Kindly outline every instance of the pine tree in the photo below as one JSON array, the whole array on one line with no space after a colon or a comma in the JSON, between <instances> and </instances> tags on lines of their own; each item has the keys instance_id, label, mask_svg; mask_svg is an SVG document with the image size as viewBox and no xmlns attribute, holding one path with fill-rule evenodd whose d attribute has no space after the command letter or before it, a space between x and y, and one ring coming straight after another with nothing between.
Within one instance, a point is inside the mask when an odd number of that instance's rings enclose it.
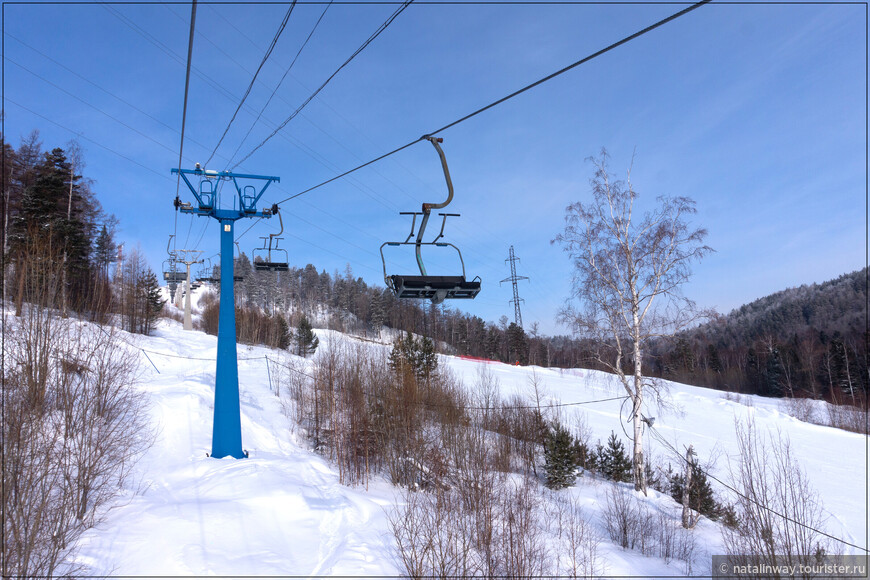
<instances>
[{"instance_id":1,"label":"pine tree","mask_svg":"<svg viewBox=\"0 0 870 580\"><path fill-rule=\"evenodd\" d=\"M720 356L717 347L711 343L707 344L707 352L710 370L718 374L722 372L722 365Z\"/></svg>"},{"instance_id":2,"label":"pine tree","mask_svg":"<svg viewBox=\"0 0 870 580\"><path fill-rule=\"evenodd\" d=\"M280 349L285 350L289 348L292 340L289 326L285 318L280 314L275 314L272 318L272 323L275 329L276 339L272 345Z\"/></svg>"},{"instance_id":3,"label":"pine tree","mask_svg":"<svg viewBox=\"0 0 870 580\"><path fill-rule=\"evenodd\" d=\"M386 319L386 315L384 303L384 298L381 292L375 289L371 299L370 314L371 312L370 323L377 337L380 337L382 327Z\"/></svg>"},{"instance_id":4,"label":"pine tree","mask_svg":"<svg viewBox=\"0 0 870 580\"><path fill-rule=\"evenodd\" d=\"M117 245L114 240L112 234L104 223L96 239L94 253L94 262L97 267L98 271L103 278L108 278L108 272L110 264L116 261L117 253Z\"/></svg>"},{"instance_id":5,"label":"pine tree","mask_svg":"<svg viewBox=\"0 0 870 580\"><path fill-rule=\"evenodd\" d=\"M725 512L724 508L716 501L712 488L705 473L698 464L692 466L691 484L689 492L689 507L716 522ZM668 476L670 487L670 495L677 503L682 504L685 479L684 474L669 471Z\"/></svg>"},{"instance_id":6,"label":"pine tree","mask_svg":"<svg viewBox=\"0 0 870 580\"><path fill-rule=\"evenodd\" d=\"M395 341L389 357L389 365L396 372L400 373L410 372L419 380L429 379L437 370L438 360L432 339L423 336L419 341L411 334L407 332Z\"/></svg>"},{"instance_id":7,"label":"pine tree","mask_svg":"<svg viewBox=\"0 0 870 580\"><path fill-rule=\"evenodd\" d=\"M544 450L546 481L546 486L552 489L560 489L571 486L576 478L576 466L573 450L574 439L566 428L557 421L549 428L545 439Z\"/></svg>"},{"instance_id":8,"label":"pine tree","mask_svg":"<svg viewBox=\"0 0 870 580\"><path fill-rule=\"evenodd\" d=\"M515 362L524 365L528 364L528 340L523 328L514 323L510 323L507 332L509 354L509 358L508 362Z\"/></svg>"},{"instance_id":9,"label":"pine tree","mask_svg":"<svg viewBox=\"0 0 870 580\"><path fill-rule=\"evenodd\" d=\"M142 281L142 288L145 306L143 310L145 314L143 318L142 333L146 335L150 333L161 312L166 301L161 296L159 283L156 275L150 268L146 267Z\"/></svg>"},{"instance_id":10,"label":"pine tree","mask_svg":"<svg viewBox=\"0 0 870 580\"><path fill-rule=\"evenodd\" d=\"M389 366L395 371L401 374L408 372L413 372L415 369L415 355L416 347L415 340L410 333L406 332L399 336L394 342L392 350L389 356Z\"/></svg>"},{"instance_id":11,"label":"pine tree","mask_svg":"<svg viewBox=\"0 0 870 580\"><path fill-rule=\"evenodd\" d=\"M319 345L319 340L314 333L307 316L303 315L298 324L295 336L297 355L305 357L314 353Z\"/></svg>"},{"instance_id":12,"label":"pine tree","mask_svg":"<svg viewBox=\"0 0 870 580\"><path fill-rule=\"evenodd\" d=\"M414 358L414 366L416 375L420 379L428 379L434 374L437 369L438 364L438 360L433 341L428 337L423 337L419 342L417 346Z\"/></svg>"},{"instance_id":13,"label":"pine tree","mask_svg":"<svg viewBox=\"0 0 870 580\"><path fill-rule=\"evenodd\" d=\"M619 482L629 482L632 480L631 473L632 464L624 448L623 444L616 435L615 432L611 432L606 447L598 445L597 450L597 465L599 472L607 478Z\"/></svg>"}]
</instances>

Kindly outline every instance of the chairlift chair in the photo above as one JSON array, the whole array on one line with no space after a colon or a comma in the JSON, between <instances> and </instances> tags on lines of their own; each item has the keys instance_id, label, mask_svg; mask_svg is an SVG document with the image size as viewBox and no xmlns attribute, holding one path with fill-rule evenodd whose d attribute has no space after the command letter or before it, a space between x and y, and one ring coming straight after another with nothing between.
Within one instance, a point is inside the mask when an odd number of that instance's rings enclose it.
<instances>
[{"instance_id":1,"label":"chairlift chair","mask_svg":"<svg viewBox=\"0 0 870 580\"><path fill-rule=\"evenodd\" d=\"M452 243L438 241L443 237L447 217L458 217L460 214L446 213L438 213L442 218L441 230L433 240L428 242L423 241L424 233L433 209L443 209L452 201L454 192L445 156L439 144L443 139L427 135L423 137L432 143L439 155L448 189L448 198L440 204L423 203L421 212L400 212L400 215L412 215L411 231L403 242L385 242L380 249L384 272L385 284L400 298L429 299L436 305L447 299L472 299L481 291L481 280L478 276L471 280L467 280L464 263L460 250ZM422 246L445 247L452 247L458 254L462 270L462 275L429 275L423 262L421 251ZM387 275L385 258L383 251L384 246L398 247L408 245L415 245L415 253L420 275L407 275L401 274ZM414 241L417 216L423 216Z\"/></svg>"},{"instance_id":2,"label":"chairlift chair","mask_svg":"<svg viewBox=\"0 0 870 580\"><path fill-rule=\"evenodd\" d=\"M277 206L273 206L273 213L277 213L281 229L277 234L271 234L267 237L263 235L264 245L262 248L257 248L252 251L254 268L258 271L274 271L283 272L289 270L289 262L287 250L278 248L278 242L284 238L279 237L283 232L283 221L280 213L277 209ZM274 249L272 246L274 240L275 244Z\"/></svg>"},{"instance_id":3,"label":"chairlift chair","mask_svg":"<svg viewBox=\"0 0 870 580\"><path fill-rule=\"evenodd\" d=\"M202 283L214 284L219 282L219 278L214 275L214 268L211 263L210 259L208 259L208 264L203 266L199 271L195 279L197 282Z\"/></svg>"}]
</instances>

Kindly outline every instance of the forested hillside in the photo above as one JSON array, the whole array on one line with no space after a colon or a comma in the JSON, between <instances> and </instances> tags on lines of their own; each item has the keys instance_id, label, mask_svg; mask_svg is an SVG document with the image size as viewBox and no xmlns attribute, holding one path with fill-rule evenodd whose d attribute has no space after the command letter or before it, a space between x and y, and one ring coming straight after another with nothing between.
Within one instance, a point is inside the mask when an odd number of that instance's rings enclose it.
<instances>
[{"instance_id":1,"label":"forested hillside","mask_svg":"<svg viewBox=\"0 0 870 580\"><path fill-rule=\"evenodd\" d=\"M673 345L660 345L657 354L657 370L662 376L684 382L734 391L772 396L793 396L821 398L843 403L859 404L868 388L867 282L869 273L866 268L820 284L805 285L775 293L738 308L695 329L681 334Z\"/></svg>"},{"instance_id":2,"label":"forested hillside","mask_svg":"<svg viewBox=\"0 0 870 580\"><path fill-rule=\"evenodd\" d=\"M764 297L678 336L674 341L660 342L653 348L652 373L673 380L730 391L780 397L789 396L821 398L842 403L858 404L868 387L866 318L867 306L867 269L823 283L792 288ZM268 312L290 312L290 324L294 327L303 313L313 319L315 325L360 334L377 335L383 326L430 336L448 352L508 362L544 366L596 368L592 360L592 345L566 336L548 337L539 333L534 323L526 333L503 316L497 324L443 305L434 306L426 302L402 300L380 287L368 285L348 268L344 273L319 271L311 264L282 273L255 271L246 255L237 260L236 273L245 277L238 287L240 301Z\"/></svg>"},{"instance_id":3,"label":"forested hillside","mask_svg":"<svg viewBox=\"0 0 870 580\"><path fill-rule=\"evenodd\" d=\"M111 314L120 315L119 322L124 330L148 334L162 310L157 277L136 248L126 250L114 240L117 218L104 212L90 181L83 174L85 164L81 151L74 142L45 151L38 132L32 132L16 150L4 141L3 158L3 200L2 233L4 253L3 298L14 301L17 315L27 303L58 308L65 317L73 312L89 320L104 322Z\"/></svg>"}]
</instances>

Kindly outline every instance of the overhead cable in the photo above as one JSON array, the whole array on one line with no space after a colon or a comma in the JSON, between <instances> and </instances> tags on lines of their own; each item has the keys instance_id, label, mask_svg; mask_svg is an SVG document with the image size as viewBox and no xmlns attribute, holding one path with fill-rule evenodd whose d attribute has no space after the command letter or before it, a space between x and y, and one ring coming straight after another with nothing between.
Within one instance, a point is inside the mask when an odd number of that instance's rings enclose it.
<instances>
[{"instance_id":1,"label":"overhead cable","mask_svg":"<svg viewBox=\"0 0 870 580\"><path fill-rule=\"evenodd\" d=\"M868 548L854 544L799 521L786 515L755 500L731 486L694 463L690 463L693 467L699 470L708 477L717 482L737 495L747 501L787 521L796 525L812 531L847 546L855 548L864 553L868 553ZM675 448L665 438L657 429L650 425L650 431L657 440L668 448L678 457L684 462L689 463L687 459Z\"/></svg>"},{"instance_id":2,"label":"overhead cable","mask_svg":"<svg viewBox=\"0 0 870 580\"><path fill-rule=\"evenodd\" d=\"M358 166L278 202L280 204L310 192L397 153L423 140L427 136L433 136L513 98L535 87L598 57L608 52L674 20L712 1L713 0L702 0L682 10L651 25L571 64L532 83L512 93L474 111L440 128L426 133L422 136L408 143Z\"/></svg>"},{"instance_id":3,"label":"overhead cable","mask_svg":"<svg viewBox=\"0 0 870 580\"><path fill-rule=\"evenodd\" d=\"M186 120L186 113L189 91L189 83L191 68L193 43L195 32L195 19L196 15L197 1L193 0L191 7L191 13L189 37L188 52L186 66L182 121L181 128L181 132L178 167L182 167L184 138ZM179 199L180 189L180 181L181 175L179 171L177 179L176 199ZM173 237L173 244L177 238L177 211L175 217L175 235ZM175 245L172 249L175 250Z\"/></svg>"},{"instance_id":4,"label":"overhead cable","mask_svg":"<svg viewBox=\"0 0 870 580\"><path fill-rule=\"evenodd\" d=\"M273 38L271 43L263 57L236 109L214 149L205 164L206 167L215 154L228 132L238 113L252 89L260 72L271 54L284 30L298 0L293 0L290 6Z\"/></svg>"},{"instance_id":5,"label":"overhead cable","mask_svg":"<svg viewBox=\"0 0 870 580\"><path fill-rule=\"evenodd\" d=\"M236 156L253 129L259 121L265 110L271 102L275 95L294 66L300 55L310 40L320 24L327 11L334 1L331 0L324 9L308 36L301 46L280 80L265 103L262 107L246 133L233 153L228 164L232 163L232 159Z\"/></svg>"},{"instance_id":6,"label":"overhead cable","mask_svg":"<svg viewBox=\"0 0 870 580\"><path fill-rule=\"evenodd\" d=\"M252 150L233 166L232 170L237 167L251 156L280 131L307 106L326 85L348 64L384 31L414 0L406 0L351 56L328 77L309 97L268 136L264 139Z\"/></svg>"}]
</instances>

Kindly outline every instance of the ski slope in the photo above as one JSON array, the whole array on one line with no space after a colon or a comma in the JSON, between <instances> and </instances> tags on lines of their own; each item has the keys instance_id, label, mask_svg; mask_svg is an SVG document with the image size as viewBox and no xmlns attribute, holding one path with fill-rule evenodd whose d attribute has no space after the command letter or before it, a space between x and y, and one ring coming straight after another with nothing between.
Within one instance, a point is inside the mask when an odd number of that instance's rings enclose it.
<instances>
[{"instance_id":1,"label":"ski slope","mask_svg":"<svg viewBox=\"0 0 870 580\"><path fill-rule=\"evenodd\" d=\"M122 334L130 345L143 349L141 389L147 393L156 440L137 466L138 487L125 490L102 524L84 534L77 557L94 574L153 576L264 575L330 576L402 574L388 529L387 510L400 499L399 491L382 478L374 479L367 489L339 485L337 470L313 451L284 414L279 398L272 392L265 359L292 356L266 348L239 346L239 365L243 447L251 454L246 460L208 458L211 439L216 338L198 331L184 332L179 322L163 319L152 337ZM735 454L734 419L752 415L761 430L779 430L793 441L795 452L823 499L829 518L827 532L866 547L866 440L863 436L801 422L781 412L776 401L747 396L740 402L725 400L720 392L670 383L671 396L682 412L656 412L655 427L679 450L692 443L703 461L717 456L711 473L726 480L728 456ZM530 395L531 376L536 375L546 402L579 402L622 395L617 384L601 372L511 366L442 356L440 361L472 388L483 368L498 380L501 395ZM599 550L608 575L681 575L688 572L683 566L622 549L608 542L606 537ZM582 412L596 439L604 441L613 429L625 440L619 426L620 400L561 408L565 417ZM702 519L697 529L693 574L709 573L709 555L722 552L718 524ZM608 483L582 476L575 487L560 493L574 493L587 507L590 518L598 525ZM680 461L653 440L647 455L663 465ZM647 501L657 509L674 512L676 503L652 490ZM322 350L335 340L357 340L331 331L317 330Z\"/></svg>"}]
</instances>

